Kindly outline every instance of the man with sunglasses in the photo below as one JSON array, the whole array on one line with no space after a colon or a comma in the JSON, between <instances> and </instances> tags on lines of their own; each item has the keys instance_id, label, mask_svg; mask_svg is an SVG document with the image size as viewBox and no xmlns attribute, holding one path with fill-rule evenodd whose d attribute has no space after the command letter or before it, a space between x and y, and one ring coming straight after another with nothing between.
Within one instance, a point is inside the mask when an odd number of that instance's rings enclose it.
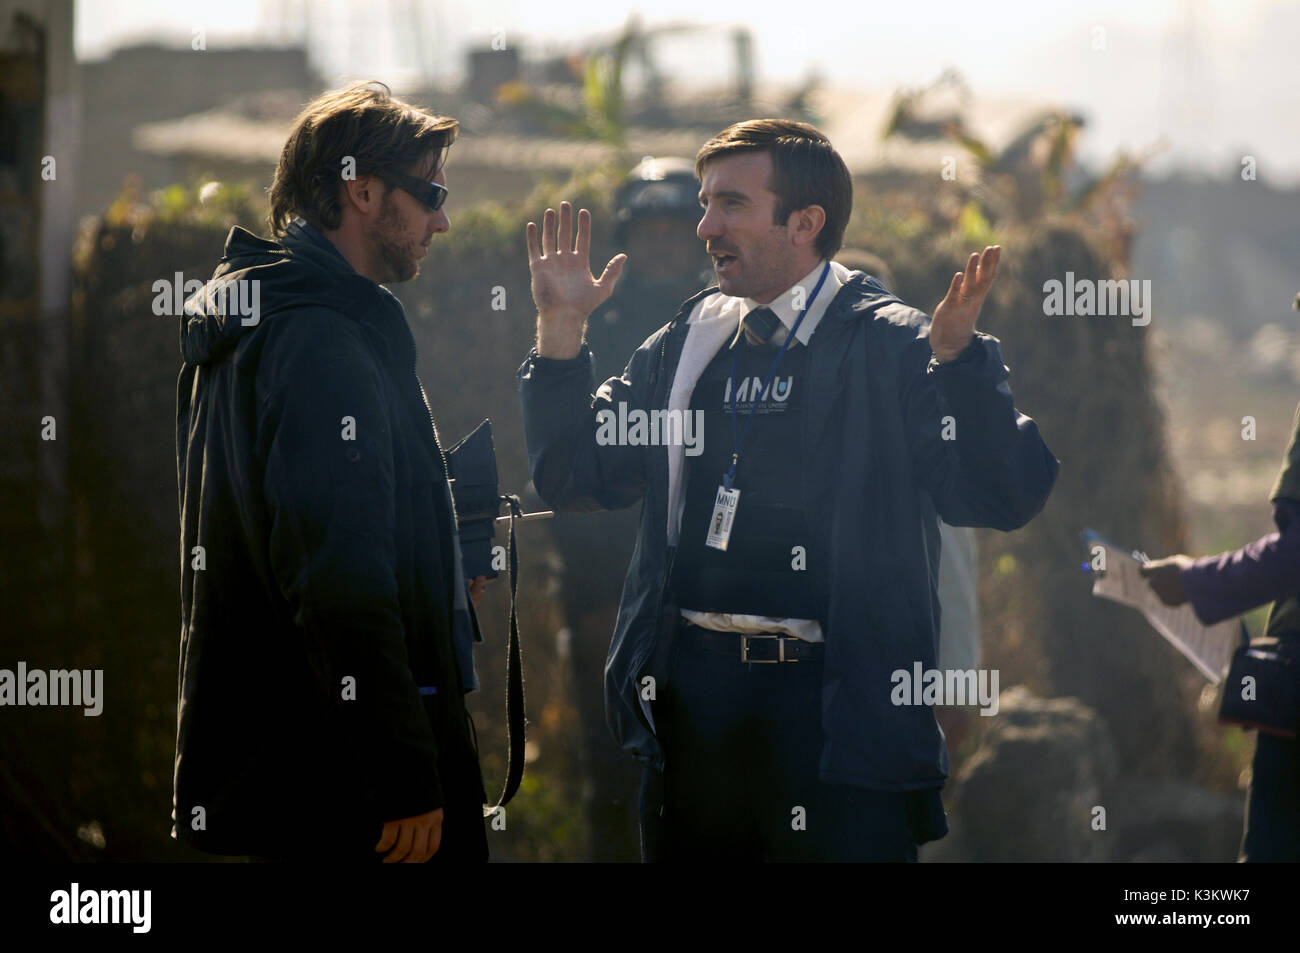
<instances>
[{"instance_id":1,"label":"man with sunglasses","mask_svg":"<svg viewBox=\"0 0 1300 953\"><path fill-rule=\"evenodd\" d=\"M304 109L284 147L271 190L271 241L234 227L211 283L188 303L181 327L182 368L178 385L177 440L182 570L182 617L173 835L203 851L271 860L361 862L485 861L488 853L482 810L486 798L464 693L477 687L471 647L479 635L473 607L486 580L465 580L444 457L417 370L417 350L401 304L383 284L415 278L433 236L448 231L444 161L459 124L395 100L381 84L367 83L323 95ZM253 282L254 293L231 298L214 290ZM256 303L255 313L231 314L231 300Z\"/></svg>"}]
</instances>

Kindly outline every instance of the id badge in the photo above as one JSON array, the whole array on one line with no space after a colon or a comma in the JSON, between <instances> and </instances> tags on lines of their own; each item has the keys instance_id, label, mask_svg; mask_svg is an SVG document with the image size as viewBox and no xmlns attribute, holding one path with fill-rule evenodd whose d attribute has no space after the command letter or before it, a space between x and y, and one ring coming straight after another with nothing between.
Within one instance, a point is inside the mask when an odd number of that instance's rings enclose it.
<instances>
[{"instance_id":1,"label":"id badge","mask_svg":"<svg viewBox=\"0 0 1300 953\"><path fill-rule=\"evenodd\" d=\"M709 528L706 545L717 550L726 551L733 525L740 495L740 491L736 489L727 489L723 486L719 486L713 512L710 518Z\"/></svg>"}]
</instances>

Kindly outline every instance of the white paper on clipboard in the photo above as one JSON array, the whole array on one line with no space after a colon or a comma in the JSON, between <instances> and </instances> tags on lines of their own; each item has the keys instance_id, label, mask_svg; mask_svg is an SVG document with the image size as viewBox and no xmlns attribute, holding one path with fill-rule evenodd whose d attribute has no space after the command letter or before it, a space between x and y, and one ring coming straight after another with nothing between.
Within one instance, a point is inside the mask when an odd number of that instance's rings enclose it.
<instances>
[{"instance_id":1,"label":"white paper on clipboard","mask_svg":"<svg viewBox=\"0 0 1300 953\"><path fill-rule=\"evenodd\" d=\"M1218 685L1226 674L1233 653L1240 642L1240 627L1236 619L1230 619L1207 627L1197 619L1189 602L1177 607L1166 607L1139 572L1142 563L1135 554L1105 540L1090 529L1083 534L1091 558L1093 546L1101 545L1105 550L1105 573L1095 573L1092 594L1132 607L1141 612L1156 631L1189 659L1210 682Z\"/></svg>"}]
</instances>

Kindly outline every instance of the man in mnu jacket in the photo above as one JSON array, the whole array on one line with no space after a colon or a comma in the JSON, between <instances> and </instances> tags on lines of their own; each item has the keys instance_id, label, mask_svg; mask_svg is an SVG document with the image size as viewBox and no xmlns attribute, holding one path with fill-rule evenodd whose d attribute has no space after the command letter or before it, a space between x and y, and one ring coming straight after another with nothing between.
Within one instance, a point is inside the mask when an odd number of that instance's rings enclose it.
<instances>
[{"instance_id":1,"label":"man in mnu jacket","mask_svg":"<svg viewBox=\"0 0 1300 953\"><path fill-rule=\"evenodd\" d=\"M719 286L699 293L632 355L623 374L592 392L591 357L583 341L584 318L611 293L626 256L615 256L597 280L589 272L590 215L580 211L575 251L571 207L547 210L540 235L529 222L528 239L539 339L518 373L534 486L556 508L583 510L644 505L606 669L607 716L613 733L643 764L642 846L645 858L915 860L916 845L947 833L939 796L949 766L944 742L930 705L899 704L893 672L936 667L938 515L952 525L1016 530L1043 508L1059 468L1032 420L1015 410L997 340L973 329L999 260L999 247L972 255L931 318L893 297L876 280L833 263L851 208L851 179L824 135L803 123L757 119L730 127L704 145L697 158L704 212L697 231L714 260ZM686 434L610 426L640 410L703 415L704 447L689 447ZM783 416L771 382L800 397L795 416ZM767 380L740 399L740 361ZM728 508L736 535L726 541Z\"/></svg>"}]
</instances>

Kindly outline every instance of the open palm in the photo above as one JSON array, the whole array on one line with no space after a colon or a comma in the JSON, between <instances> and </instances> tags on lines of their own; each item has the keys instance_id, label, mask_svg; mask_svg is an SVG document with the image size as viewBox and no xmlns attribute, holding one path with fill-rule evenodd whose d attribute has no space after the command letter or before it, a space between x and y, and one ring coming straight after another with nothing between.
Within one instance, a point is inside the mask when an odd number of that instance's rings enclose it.
<instances>
[{"instance_id":1,"label":"open palm","mask_svg":"<svg viewBox=\"0 0 1300 953\"><path fill-rule=\"evenodd\" d=\"M590 247L591 217L587 209L578 212L576 247L574 242L572 206L567 201L561 203L558 218L555 210L547 208L544 216L539 250L537 225L531 221L526 226L532 294L542 321L582 321L611 295L627 256L617 254L605 267L599 279L594 278L590 270Z\"/></svg>"},{"instance_id":2,"label":"open palm","mask_svg":"<svg viewBox=\"0 0 1300 953\"><path fill-rule=\"evenodd\" d=\"M950 361L959 355L971 341L978 316L996 273L1001 250L1000 246L987 246L982 253L970 253L964 272L956 272L945 297L936 308L932 317L929 338L931 349L940 362Z\"/></svg>"}]
</instances>

